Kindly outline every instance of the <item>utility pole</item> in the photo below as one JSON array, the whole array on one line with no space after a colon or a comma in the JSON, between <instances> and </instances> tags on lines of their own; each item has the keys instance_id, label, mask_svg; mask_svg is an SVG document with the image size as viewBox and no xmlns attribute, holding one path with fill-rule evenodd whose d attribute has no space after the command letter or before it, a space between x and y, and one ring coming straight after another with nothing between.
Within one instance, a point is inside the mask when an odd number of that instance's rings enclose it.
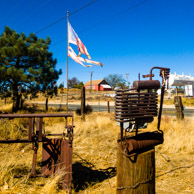
<instances>
[{"instance_id":1,"label":"utility pole","mask_svg":"<svg viewBox=\"0 0 194 194\"><path fill-rule=\"evenodd\" d=\"M92 75L94 71L93 71L91 72L90 73L90 94L92 90Z\"/></svg>"},{"instance_id":2,"label":"utility pole","mask_svg":"<svg viewBox=\"0 0 194 194\"><path fill-rule=\"evenodd\" d=\"M128 89L129 89L129 83L128 78L128 74L127 72L126 76Z\"/></svg>"}]
</instances>

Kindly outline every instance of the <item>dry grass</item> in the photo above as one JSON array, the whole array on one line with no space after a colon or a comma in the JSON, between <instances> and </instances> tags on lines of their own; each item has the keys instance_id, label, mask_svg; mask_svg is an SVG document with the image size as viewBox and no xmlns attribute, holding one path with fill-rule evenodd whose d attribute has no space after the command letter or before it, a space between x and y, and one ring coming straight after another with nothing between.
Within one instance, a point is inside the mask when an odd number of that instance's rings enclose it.
<instances>
[{"instance_id":1,"label":"dry grass","mask_svg":"<svg viewBox=\"0 0 194 194\"><path fill-rule=\"evenodd\" d=\"M86 116L86 121L82 122L80 117L75 116L75 124L73 148L73 179L75 193L116 193L116 153L117 139L119 128L114 120L114 115L106 113L95 113ZM156 193L194 193L194 167L184 168L194 163L194 140L194 132L193 128L194 124L194 119L190 118L183 121L176 121L174 117L163 117L161 127L164 131L165 141L163 145L157 146L156 151L156 182ZM65 193L59 189L58 183L61 181L62 173L58 173L54 177L46 178L36 177L38 178L29 178L30 174L32 155L31 145L27 144L0 145L0 193ZM21 119L13 121L1 121L0 132L0 138L11 137L19 138L26 135L26 121ZM60 132L64 131L64 119L58 118L53 120L48 118L46 128L47 131ZM38 158L37 173L40 173L41 150L40 148ZM148 130L155 130L157 124L156 120L150 124ZM20 177L17 175L23 175Z\"/></svg>"},{"instance_id":2,"label":"dry grass","mask_svg":"<svg viewBox=\"0 0 194 194\"><path fill-rule=\"evenodd\" d=\"M10 113L12 108L12 104L10 103L5 105L1 103L0 102L1 112L6 113L4 112Z\"/></svg>"},{"instance_id":3,"label":"dry grass","mask_svg":"<svg viewBox=\"0 0 194 194\"><path fill-rule=\"evenodd\" d=\"M181 95L182 99L182 104L185 106L194 106L194 98L189 98L182 96ZM172 96L169 100L166 96L164 99L164 104L167 105L174 105L174 96ZM160 99L159 97L159 101L160 103Z\"/></svg>"},{"instance_id":4,"label":"dry grass","mask_svg":"<svg viewBox=\"0 0 194 194\"><path fill-rule=\"evenodd\" d=\"M164 140L165 138L164 144L157 147L156 152L156 174L159 175L165 174L156 179L156 186L158 193L194 193L194 182L193 184L194 176L194 132L193 128L194 124L194 118L189 119L187 118L183 121L176 121L176 119L171 117L164 117L162 124L162 127L164 131ZM168 163L164 157L167 156L169 160ZM170 171L170 173L164 174L164 173Z\"/></svg>"},{"instance_id":5,"label":"dry grass","mask_svg":"<svg viewBox=\"0 0 194 194\"><path fill-rule=\"evenodd\" d=\"M173 117L164 117L162 120L162 124L161 128L163 129L165 137L165 141L163 145L156 147L156 176L159 176L156 180L156 189L157 193L190 193L194 192L193 178L194 166L191 167L194 163L193 154L194 156L194 140L193 142L194 134L193 128L194 124L194 119L185 119L185 121L178 121ZM88 116L86 124L82 123L77 123L76 132L77 136L74 143L74 151L80 155L85 160L91 164L87 164L93 170L89 171L92 175L92 171L98 170L103 171L106 175L108 167L112 167L112 175L115 175L114 170L116 162L116 140L119 129L114 121L113 114L110 118L107 114L103 115L99 115L97 114ZM115 176L111 176L111 172L106 179L102 181L100 179L94 183L89 182L89 187L81 192L86 193L116 193L116 181ZM150 123L148 130L152 131L156 130L157 122L156 119L151 125ZM84 132L82 127L84 124ZM76 148L76 144L80 146ZM171 188L166 185L169 184ZM184 168L186 167L190 167L192 168Z\"/></svg>"}]
</instances>

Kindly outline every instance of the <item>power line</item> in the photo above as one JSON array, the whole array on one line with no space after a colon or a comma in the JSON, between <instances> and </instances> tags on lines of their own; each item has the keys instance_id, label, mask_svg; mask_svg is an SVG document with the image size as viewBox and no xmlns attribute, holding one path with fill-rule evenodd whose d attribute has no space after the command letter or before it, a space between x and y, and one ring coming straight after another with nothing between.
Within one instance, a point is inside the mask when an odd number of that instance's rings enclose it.
<instances>
[{"instance_id":1,"label":"power line","mask_svg":"<svg viewBox=\"0 0 194 194\"><path fill-rule=\"evenodd\" d=\"M65 16L56 21L44 27L36 32L35 33L35 34L39 33L44 30L50 27L63 20L67 18L67 16ZM70 15L72 15L87 7L91 5L92 4L98 0L95 0L91 1L91 2L76 10L69 14Z\"/></svg>"},{"instance_id":2,"label":"power line","mask_svg":"<svg viewBox=\"0 0 194 194\"><path fill-rule=\"evenodd\" d=\"M78 34L82 33L95 27L109 20L111 20L111 19L120 15L137 7L138 7L148 2L149 1L151 0L145 0L143 1L142 1L132 6L128 7L128 8L121 11L109 17L102 20L103 21L98 22L95 24L89 27L84 30L80 31L78 31ZM50 45L53 46L65 41L66 41L66 39L62 39L64 40L61 40L53 44Z\"/></svg>"},{"instance_id":3,"label":"power line","mask_svg":"<svg viewBox=\"0 0 194 194\"><path fill-rule=\"evenodd\" d=\"M142 1L132 6L128 7L128 8L121 11L107 18L106 18L103 20L91 26L80 32L78 33L82 33L86 31L91 29L92 28L96 27L96 26L101 24L109 20L111 20L111 19L116 17L124 13L129 11L142 5L148 2L149 1L151 0L145 0L143 1Z\"/></svg>"},{"instance_id":4,"label":"power line","mask_svg":"<svg viewBox=\"0 0 194 194\"><path fill-rule=\"evenodd\" d=\"M85 8L97 1L98 0L94 0L84 6L69 14L69 16L70 16Z\"/></svg>"}]
</instances>

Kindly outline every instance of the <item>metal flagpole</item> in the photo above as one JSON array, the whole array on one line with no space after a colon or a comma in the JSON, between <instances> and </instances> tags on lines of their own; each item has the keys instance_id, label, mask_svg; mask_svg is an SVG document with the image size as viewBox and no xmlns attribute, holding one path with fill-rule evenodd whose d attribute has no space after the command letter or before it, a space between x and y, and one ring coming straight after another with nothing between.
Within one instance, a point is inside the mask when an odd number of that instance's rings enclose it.
<instances>
[{"instance_id":1,"label":"metal flagpole","mask_svg":"<svg viewBox=\"0 0 194 194\"><path fill-rule=\"evenodd\" d=\"M68 55L69 39L69 32L68 28L69 20L69 11L67 11L67 96L66 101L67 111L68 113L68 58L69 60Z\"/></svg>"}]
</instances>

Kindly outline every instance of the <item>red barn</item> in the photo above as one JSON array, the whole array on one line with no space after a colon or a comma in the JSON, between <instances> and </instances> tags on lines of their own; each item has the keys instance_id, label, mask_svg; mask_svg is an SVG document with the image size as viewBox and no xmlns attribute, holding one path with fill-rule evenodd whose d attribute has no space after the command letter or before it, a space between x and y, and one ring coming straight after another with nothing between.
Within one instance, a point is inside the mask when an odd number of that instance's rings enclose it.
<instances>
[{"instance_id":1,"label":"red barn","mask_svg":"<svg viewBox=\"0 0 194 194\"><path fill-rule=\"evenodd\" d=\"M101 80L97 80L87 81L84 85L84 86L86 89L90 89L98 91L111 91L112 89L110 85L103 79Z\"/></svg>"}]
</instances>

